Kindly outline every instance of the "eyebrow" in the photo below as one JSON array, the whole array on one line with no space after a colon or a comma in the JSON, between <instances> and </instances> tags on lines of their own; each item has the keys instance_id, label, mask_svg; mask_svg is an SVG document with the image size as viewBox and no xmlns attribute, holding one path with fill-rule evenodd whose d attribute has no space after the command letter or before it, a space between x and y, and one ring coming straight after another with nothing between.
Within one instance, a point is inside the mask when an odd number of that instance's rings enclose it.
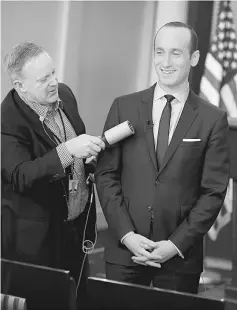
<instances>
[{"instance_id":1,"label":"eyebrow","mask_svg":"<svg viewBox=\"0 0 237 310\"><path fill-rule=\"evenodd\" d=\"M55 71L55 68L53 68L53 69L50 73L45 75L45 76L38 78L37 81L40 81L45 79L50 76L51 73Z\"/></svg>"}]
</instances>

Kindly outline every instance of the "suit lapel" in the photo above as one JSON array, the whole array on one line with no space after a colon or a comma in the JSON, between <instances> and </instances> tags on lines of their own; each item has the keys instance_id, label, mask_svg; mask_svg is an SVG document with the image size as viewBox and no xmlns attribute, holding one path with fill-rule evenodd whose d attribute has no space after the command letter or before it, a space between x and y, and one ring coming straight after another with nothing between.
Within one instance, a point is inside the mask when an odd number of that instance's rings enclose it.
<instances>
[{"instance_id":1,"label":"suit lapel","mask_svg":"<svg viewBox=\"0 0 237 310\"><path fill-rule=\"evenodd\" d=\"M181 115L176 128L173 135L170 143L168 147L161 166L159 171L159 175L161 172L168 163L170 159L171 159L179 145L182 141L183 138L198 114L197 103L197 98L191 90L185 104Z\"/></svg>"},{"instance_id":2,"label":"suit lapel","mask_svg":"<svg viewBox=\"0 0 237 310\"><path fill-rule=\"evenodd\" d=\"M143 92L142 99L141 104L140 102L139 110L141 122L142 125L143 123L144 128L146 144L148 149L149 155L156 171L158 171L156 155L155 151L154 136L153 132L152 113L153 101L155 85L157 84L154 84L153 86Z\"/></svg>"},{"instance_id":3,"label":"suit lapel","mask_svg":"<svg viewBox=\"0 0 237 310\"><path fill-rule=\"evenodd\" d=\"M66 100L62 100L63 106L63 111L67 117L72 126L76 133L76 135L78 135L82 134L82 130L84 133L84 126L82 122L78 115L77 105L71 102ZM81 126L83 125L83 127Z\"/></svg>"},{"instance_id":4,"label":"suit lapel","mask_svg":"<svg viewBox=\"0 0 237 310\"><path fill-rule=\"evenodd\" d=\"M50 130L48 130L47 126L42 123L39 119L39 117L36 112L35 112L21 99L17 93L18 92L14 92L14 99L17 106L19 110L22 114L29 125L34 132L51 147L55 147L55 139Z\"/></svg>"}]
</instances>

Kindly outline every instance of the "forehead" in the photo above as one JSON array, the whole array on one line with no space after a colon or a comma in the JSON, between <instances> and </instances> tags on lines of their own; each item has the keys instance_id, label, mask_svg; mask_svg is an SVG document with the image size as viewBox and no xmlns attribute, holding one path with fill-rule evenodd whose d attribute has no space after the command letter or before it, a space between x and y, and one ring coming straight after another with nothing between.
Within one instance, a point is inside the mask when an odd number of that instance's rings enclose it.
<instances>
[{"instance_id":1,"label":"forehead","mask_svg":"<svg viewBox=\"0 0 237 310\"><path fill-rule=\"evenodd\" d=\"M49 74L53 67L53 63L51 57L45 52L38 55L34 58L33 58L26 63L23 68L23 72L25 77L33 78L37 79Z\"/></svg>"},{"instance_id":2,"label":"forehead","mask_svg":"<svg viewBox=\"0 0 237 310\"><path fill-rule=\"evenodd\" d=\"M189 48L191 40L191 34L189 30L189 29L178 27L163 27L158 33L155 40L155 48L174 49L185 49Z\"/></svg>"}]
</instances>

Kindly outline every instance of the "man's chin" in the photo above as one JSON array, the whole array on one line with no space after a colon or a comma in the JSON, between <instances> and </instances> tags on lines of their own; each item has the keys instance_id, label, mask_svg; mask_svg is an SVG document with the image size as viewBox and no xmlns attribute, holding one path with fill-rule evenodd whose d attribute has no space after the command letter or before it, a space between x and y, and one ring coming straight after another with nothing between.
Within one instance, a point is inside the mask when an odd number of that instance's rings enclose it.
<instances>
[{"instance_id":1,"label":"man's chin","mask_svg":"<svg viewBox=\"0 0 237 310\"><path fill-rule=\"evenodd\" d=\"M164 81L164 79L160 79L159 82L160 86L168 87L172 87L176 84L172 82L165 79Z\"/></svg>"},{"instance_id":2,"label":"man's chin","mask_svg":"<svg viewBox=\"0 0 237 310\"><path fill-rule=\"evenodd\" d=\"M50 103L53 103L57 101L58 101L59 98L58 93L59 92L55 92L55 93L50 95L48 99L49 104Z\"/></svg>"},{"instance_id":3,"label":"man's chin","mask_svg":"<svg viewBox=\"0 0 237 310\"><path fill-rule=\"evenodd\" d=\"M166 75L168 76L160 76L160 78L159 79L161 84L168 86L172 86L177 84L177 82L174 76L170 76Z\"/></svg>"}]
</instances>

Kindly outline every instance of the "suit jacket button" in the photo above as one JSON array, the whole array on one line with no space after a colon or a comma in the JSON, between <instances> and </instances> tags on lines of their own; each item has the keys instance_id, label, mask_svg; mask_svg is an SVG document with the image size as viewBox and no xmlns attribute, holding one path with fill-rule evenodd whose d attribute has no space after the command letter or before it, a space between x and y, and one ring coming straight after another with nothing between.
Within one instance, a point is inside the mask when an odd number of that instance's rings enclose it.
<instances>
[{"instance_id":1,"label":"suit jacket button","mask_svg":"<svg viewBox=\"0 0 237 310\"><path fill-rule=\"evenodd\" d=\"M158 181L157 179L155 182L156 185L159 185L160 183L159 179Z\"/></svg>"}]
</instances>

